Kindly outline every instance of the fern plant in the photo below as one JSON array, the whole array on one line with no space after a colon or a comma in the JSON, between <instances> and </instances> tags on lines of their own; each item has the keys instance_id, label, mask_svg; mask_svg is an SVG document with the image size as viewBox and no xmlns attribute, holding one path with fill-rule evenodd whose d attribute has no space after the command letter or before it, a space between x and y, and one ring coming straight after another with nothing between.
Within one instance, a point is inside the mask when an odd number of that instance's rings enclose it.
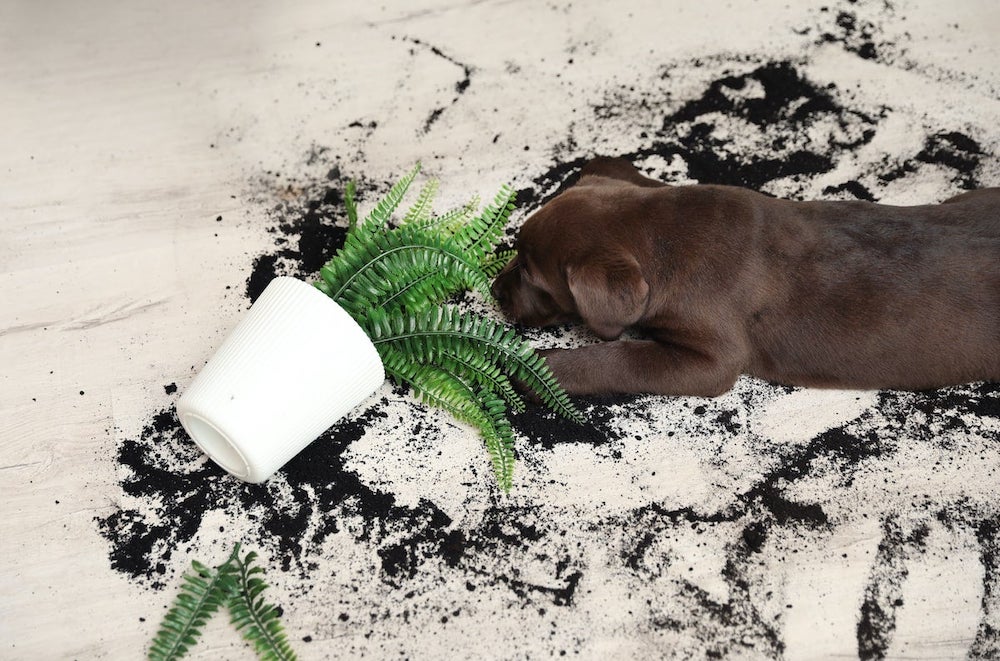
<instances>
[{"instance_id":1,"label":"fern plant","mask_svg":"<svg viewBox=\"0 0 1000 661\"><path fill-rule=\"evenodd\" d=\"M513 207L514 192L505 185L481 211L478 199L438 216L431 209L438 186L436 179L426 182L398 225L389 223L419 171L419 163L389 190L365 218L359 221L353 182L348 185L344 195L349 227L343 247L323 266L315 286L343 307L366 332L379 353L387 374L397 383L409 385L425 403L441 408L478 429L483 436L497 482L505 492L511 488L514 465L514 436L506 412L524 410L525 403L513 385L512 378L532 390L544 404L568 419L582 423L582 418L539 355L508 326L444 303L452 294L472 289L491 299L490 282L512 255L511 251L497 253L497 246Z\"/></svg>"},{"instance_id":2,"label":"fern plant","mask_svg":"<svg viewBox=\"0 0 1000 661\"><path fill-rule=\"evenodd\" d=\"M149 661L171 661L181 658L197 641L206 622L223 605L227 606L233 624L263 661L293 661L296 656L287 642L287 638L279 619L277 607L266 603L261 595L267 586L259 576L264 570L253 564L257 556L253 551L240 557L240 544L236 544L229 558L217 568L213 569L193 560L191 571L185 574L180 591L169 611L165 616L149 650Z\"/></svg>"}]
</instances>

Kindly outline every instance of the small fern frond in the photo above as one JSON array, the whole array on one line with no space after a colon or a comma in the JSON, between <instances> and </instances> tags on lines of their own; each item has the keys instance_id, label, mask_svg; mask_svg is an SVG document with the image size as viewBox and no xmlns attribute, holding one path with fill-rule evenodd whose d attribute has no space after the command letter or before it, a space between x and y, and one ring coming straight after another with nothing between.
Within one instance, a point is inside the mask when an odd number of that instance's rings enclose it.
<instances>
[{"instance_id":1,"label":"small fern frond","mask_svg":"<svg viewBox=\"0 0 1000 661\"><path fill-rule=\"evenodd\" d=\"M479 265L491 254L502 235L510 214L514 208L513 202L515 193L509 186L503 185L496 195L492 203L486 206L481 213L454 235L454 241L461 251L465 253Z\"/></svg>"},{"instance_id":2,"label":"small fern frond","mask_svg":"<svg viewBox=\"0 0 1000 661\"><path fill-rule=\"evenodd\" d=\"M392 214L400 203L420 169L419 163L390 188L388 193L379 200L365 219L353 226L348 232L345 242L345 248L354 245L363 244L386 227Z\"/></svg>"},{"instance_id":3,"label":"small fern frond","mask_svg":"<svg viewBox=\"0 0 1000 661\"><path fill-rule=\"evenodd\" d=\"M267 586L258 575L263 573L263 569L252 564L257 555L252 551L243 558L238 557L238 545L233 563L234 569L228 606L233 624L263 661L289 661L297 658L287 641L287 636L281 624L278 607L266 603L261 595Z\"/></svg>"},{"instance_id":4,"label":"small fern frond","mask_svg":"<svg viewBox=\"0 0 1000 661\"><path fill-rule=\"evenodd\" d=\"M345 188L344 197L344 202L348 220L348 226L350 230L356 227L358 220L356 202L355 198L356 194L356 182L353 180L349 180Z\"/></svg>"},{"instance_id":5,"label":"small fern frond","mask_svg":"<svg viewBox=\"0 0 1000 661\"><path fill-rule=\"evenodd\" d=\"M506 408L503 401L487 389L484 389L480 395L484 412L490 421L492 428L489 432L484 432L485 441L497 481L504 492L509 492L513 482L513 475L515 464L514 441L513 430L506 416Z\"/></svg>"},{"instance_id":6,"label":"small fern frond","mask_svg":"<svg viewBox=\"0 0 1000 661\"><path fill-rule=\"evenodd\" d=\"M436 295L432 293L423 294L426 290L436 286L440 277L440 273L428 271L414 276L399 285L398 290L388 295L383 302L382 306L387 309L396 306L404 306L419 310L425 300L428 305L445 300L453 291L449 286L444 294L446 288L442 287L440 294Z\"/></svg>"},{"instance_id":7,"label":"small fern frond","mask_svg":"<svg viewBox=\"0 0 1000 661\"><path fill-rule=\"evenodd\" d=\"M458 363L458 369L450 369L447 361L437 361L433 364L416 364L397 352L391 351L385 360L386 370L395 380L409 383L418 397L428 405L443 409L455 417L476 427L484 439L498 485L507 493L511 489L514 466L514 444L513 431L506 417L506 408L503 401L487 388L474 388L475 377Z\"/></svg>"},{"instance_id":8,"label":"small fern frond","mask_svg":"<svg viewBox=\"0 0 1000 661\"><path fill-rule=\"evenodd\" d=\"M402 224L415 224L419 225L424 223L431 217L432 211L432 204L439 186L438 180L434 179L430 179L422 188L415 203L409 209L403 219Z\"/></svg>"},{"instance_id":9,"label":"small fern frond","mask_svg":"<svg viewBox=\"0 0 1000 661\"><path fill-rule=\"evenodd\" d=\"M197 561L193 561L191 571L185 573L180 590L172 606L162 621L160 628L152 643L148 658L152 661L167 661L181 658L197 641L206 622L220 607L228 599L224 581L226 573L224 570L236 556L239 545L227 561L217 570L210 569Z\"/></svg>"},{"instance_id":10,"label":"small fern frond","mask_svg":"<svg viewBox=\"0 0 1000 661\"><path fill-rule=\"evenodd\" d=\"M503 269L517 254L516 250L503 250L487 256L481 263L481 269L486 276L492 280L497 277Z\"/></svg>"},{"instance_id":11,"label":"small fern frond","mask_svg":"<svg viewBox=\"0 0 1000 661\"><path fill-rule=\"evenodd\" d=\"M488 390L502 398L510 408L519 413L524 411L526 407L524 400L517 392L510 380L499 367L483 356L478 354L466 354L462 355L444 349L441 354L441 360L454 371L467 375L477 385Z\"/></svg>"},{"instance_id":12,"label":"small fern frond","mask_svg":"<svg viewBox=\"0 0 1000 661\"><path fill-rule=\"evenodd\" d=\"M412 306L432 305L443 300L459 289L470 288L490 296L490 281L465 254L440 235L405 225L388 232L373 236L363 245L345 247L319 272L327 287L321 289L356 317L362 317L392 300Z\"/></svg>"},{"instance_id":13,"label":"small fern frond","mask_svg":"<svg viewBox=\"0 0 1000 661\"><path fill-rule=\"evenodd\" d=\"M481 429L490 425L479 404L472 388L458 376L433 364L420 364L407 360L398 354L386 360L386 370L396 381L409 383L419 398L429 405L446 410L456 418Z\"/></svg>"},{"instance_id":14,"label":"small fern frond","mask_svg":"<svg viewBox=\"0 0 1000 661\"><path fill-rule=\"evenodd\" d=\"M533 390L547 406L568 419L583 423L583 417L573 405L542 359L528 343L518 338L514 330L494 321L463 313L452 307L444 306L419 311L407 316L379 314L371 315L365 322L366 331L377 349L384 345L395 345L400 352L432 358L443 351L456 352L460 355L482 355Z\"/></svg>"},{"instance_id":15,"label":"small fern frond","mask_svg":"<svg viewBox=\"0 0 1000 661\"><path fill-rule=\"evenodd\" d=\"M439 216L429 218L422 225L422 227L440 232L450 236L454 234L467 224L475 215L480 203L479 195L475 195L464 205L450 210Z\"/></svg>"}]
</instances>

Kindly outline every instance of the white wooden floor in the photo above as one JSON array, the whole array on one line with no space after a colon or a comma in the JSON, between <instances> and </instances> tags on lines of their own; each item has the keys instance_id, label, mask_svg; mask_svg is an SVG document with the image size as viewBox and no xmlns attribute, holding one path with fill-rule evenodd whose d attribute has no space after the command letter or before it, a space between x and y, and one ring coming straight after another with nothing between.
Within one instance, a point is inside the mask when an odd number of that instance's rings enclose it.
<instances>
[{"instance_id":1,"label":"white wooden floor","mask_svg":"<svg viewBox=\"0 0 1000 661\"><path fill-rule=\"evenodd\" d=\"M121 438L134 438L151 413L170 402L163 384L184 385L245 308L244 284L255 256L272 245L252 186L266 170L311 177L304 155L316 145L357 160L366 175L380 181L398 175L419 158L441 180L446 201L491 191L507 180L523 186L549 166L552 151L604 92L640 84L657 66L674 59L769 52L776 58L811 53L813 72L863 96L869 106L885 103L980 126L1000 119L1000 5L990 0L947 3L897 0L888 30L908 66L884 68L794 29L825 20L823 3L645 2L632 5L586 0L571 2L421 0L417 2L236 2L160 3L9 0L0 5L0 585L0 659L140 658L174 590L154 591L109 568L108 543L96 530L95 517L112 511L122 496L114 450ZM944 625L899 624L897 647L916 659L964 656L979 617L977 602L966 613ZM822 657L852 649L800 617L786 639L788 657ZM221 618L212 623L196 658L252 658ZM289 608L285 620L303 658L350 657L335 637L299 644L308 628ZM608 121L606 142L591 151L614 151L619 123ZM456 102L464 65L473 70L473 83ZM339 611L331 608L310 611L312 620L334 619ZM917 202L922 190L896 190L897 199ZM276 595L295 592L277 573ZM594 659L611 650L590 646L582 654ZM680 80L678 95L702 82ZM170 570L181 569L190 558L174 557ZM857 573L828 579L857 583ZM530 657L531 648L518 648L511 656ZM485 655L505 654L487 642ZM414 659L436 655L411 648Z\"/></svg>"}]
</instances>

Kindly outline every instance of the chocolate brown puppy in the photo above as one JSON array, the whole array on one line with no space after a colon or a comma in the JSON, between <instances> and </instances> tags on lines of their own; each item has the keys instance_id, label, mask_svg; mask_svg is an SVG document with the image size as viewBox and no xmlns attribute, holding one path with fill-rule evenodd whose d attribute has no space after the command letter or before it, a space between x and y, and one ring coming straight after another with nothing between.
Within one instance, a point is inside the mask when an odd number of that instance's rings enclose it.
<instances>
[{"instance_id":1,"label":"chocolate brown puppy","mask_svg":"<svg viewBox=\"0 0 1000 661\"><path fill-rule=\"evenodd\" d=\"M728 391L741 373L788 385L872 389L925 389L980 380L1000 381L1000 187L968 192L936 205L902 207L850 201L786 201L736 187L708 185L668 186L643 176L625 160L598 158L584 167L579 182L539 209L520 229L516 256L495 280L493 291L508 318L534 327L579 320L605 342L543 352L556 377L571 394L632 393L715 396ZM631 327L647 339L619 339Z\"/></svg>"}]
</instances>

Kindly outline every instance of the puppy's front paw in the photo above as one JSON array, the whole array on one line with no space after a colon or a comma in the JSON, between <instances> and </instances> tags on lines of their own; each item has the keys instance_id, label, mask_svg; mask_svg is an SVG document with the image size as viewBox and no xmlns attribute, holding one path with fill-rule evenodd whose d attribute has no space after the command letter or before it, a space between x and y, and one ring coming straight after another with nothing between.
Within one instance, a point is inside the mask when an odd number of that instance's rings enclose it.
<instances>
[{"instance_id":1,"label":"puppy's front paw","mask_svg":"<svg viewBox=\"0 0 1000 661\"><path fill-rule=\"evenodd\" d=\"M554 376L559 379L561 367L562 359L570 350L558 348L549 348L545 349L536 350L536 353L543 358L547 367L552 371Z\"/></svg>"},{"instance_id":2,"label":"puppy's front paw","mask_svg":"<svg viewBox=\"0 0 1000 661\"><path fill-rule=\"evenodd\" d=\"M511 382L518 395L528 404L534 406L538 406L543 404L542 400L535 391L530 388L527 383L522 380L515 377L511 377Z\"/></svg>"},{"instance_id":3,"label":"puppy's front paw","mask_svg":"<svg viewBox=\"0 0 1000 661\"><path fill-rule=\"evenodd\" d=\"M580 391L580 377L586 364L580 349L551 348L536 352L545 360L545 363L560 386L570 395L586 394L586 391Z\"/></svg>"},{"instance_id":4,"label":"puppy's front paw","mask_svg":"<svg viewBox=\"0 0 1000 661\"><path fill-rule=\"evenodd\" d=\"M535 391L531 389L527 383L522 380L512 376L511 381L516 391L526 403L533 405L542 405L543 401ZM548 357L562 350L558 349L542 349L535 352L544 359L548 366L549 361Z\"/></svg>"}]
</instances>

